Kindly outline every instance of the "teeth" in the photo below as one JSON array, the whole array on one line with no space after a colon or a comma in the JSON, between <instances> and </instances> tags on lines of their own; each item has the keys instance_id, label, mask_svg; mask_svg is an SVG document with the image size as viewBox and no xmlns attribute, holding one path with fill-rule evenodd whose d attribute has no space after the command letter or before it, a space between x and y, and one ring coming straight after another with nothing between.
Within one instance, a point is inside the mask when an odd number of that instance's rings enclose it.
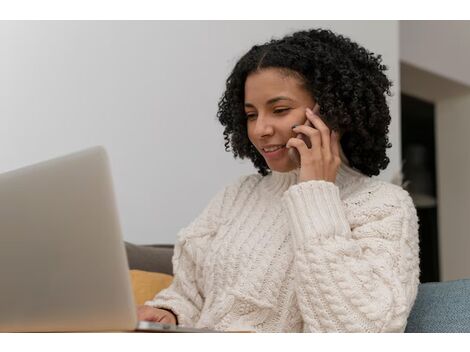
<instances>
[{"instance_id":1,"label":"teeth","mask_svg":"<svg viewBox=\"0 0 470 352\"><path fill-rule=\"evenodd\" d=\"M274 146L276 147L264 148L263 149L267 152L271 152L282 148L284 146Z\"/></svg>"}]
</instances>

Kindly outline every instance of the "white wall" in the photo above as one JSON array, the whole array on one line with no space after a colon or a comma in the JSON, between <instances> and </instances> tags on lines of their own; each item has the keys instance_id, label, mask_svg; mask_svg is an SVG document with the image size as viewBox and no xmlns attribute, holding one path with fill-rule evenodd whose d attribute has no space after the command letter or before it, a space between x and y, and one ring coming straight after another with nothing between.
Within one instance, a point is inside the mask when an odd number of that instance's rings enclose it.
<instances>
[{"instance_id":1,"label":"white wall","mask_svg":"<svg viewBox=\"0 0 470 352\"><path fill-rule=\"evenodd\" d=\"M60 22L0 22L0 116L3 127L0 131L0 172L94 145L105 145L110 155L125 240L137 243L173 243L178 230L191 221L222 186L243 174L256 172L249 162L236 161L224 151L222 129L216 120L217 103L222 93L226 77L239 57L253 45L301 29L323 26L346 35L372 51L383 55L384 61L390 68L389 76L395 83L395 95L390 101L392 120L390 139L394 147L389 152L391 164L380 177L389 181L400 165L399 108L398 21L351 21L187 22L130 21L86 22Z\"/></svg>"}]
</instances>

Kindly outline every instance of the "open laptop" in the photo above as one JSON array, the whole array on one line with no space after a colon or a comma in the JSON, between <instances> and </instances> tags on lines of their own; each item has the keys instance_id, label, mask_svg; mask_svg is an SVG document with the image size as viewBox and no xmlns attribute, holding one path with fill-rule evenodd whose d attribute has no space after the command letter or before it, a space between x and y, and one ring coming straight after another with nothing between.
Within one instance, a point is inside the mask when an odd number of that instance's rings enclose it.
<instances>
[{"instance_id":1,"label":"open laptop","mask_svg":"<svg viewBox=\"0 0 470 352\"><path fill-rule=\"evenodd\" d=\"M179 327L174 325L145 322L138 322L131 284L128 265L117 212L108 158L103 146L89 149L5 173L0 176L0 332L122 331L195 332L210 332L206 330Z\"/></svg>"}]
</instances>

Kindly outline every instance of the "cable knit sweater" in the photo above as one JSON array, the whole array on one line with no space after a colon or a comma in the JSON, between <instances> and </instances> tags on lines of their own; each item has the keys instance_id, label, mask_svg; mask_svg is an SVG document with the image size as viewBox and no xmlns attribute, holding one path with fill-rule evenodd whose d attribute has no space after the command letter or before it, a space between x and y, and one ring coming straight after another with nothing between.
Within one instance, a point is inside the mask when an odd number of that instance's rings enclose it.
<instances>
[{"instance_id":1,"label":"cable knit sweater","mask_svg":"<svg viewBox=\"0 0 470 352\"><path fill-rule=\"evenodd\" d=\"M401 187L363 175L343 163L339 169L335 183L323 181L298 182L299 170L283 173L274 171L265 177L258 174L244 176L218 193L210 202L200 216L178 234L173 263L175 276L172 285L144 304L171 310L176 314L180 325L221 330L251 330L262 332L403 332L416 295L419 282L418 218L411 197Z\"/></svg>"}]
</instances>

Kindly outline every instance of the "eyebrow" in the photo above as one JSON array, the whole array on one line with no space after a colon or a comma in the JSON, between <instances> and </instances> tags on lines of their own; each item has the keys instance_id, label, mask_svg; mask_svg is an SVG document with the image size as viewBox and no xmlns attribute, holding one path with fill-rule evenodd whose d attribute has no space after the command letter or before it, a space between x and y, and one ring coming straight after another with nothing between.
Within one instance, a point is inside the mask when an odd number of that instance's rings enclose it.
<instances>
[{"instance_id":1,"label":"eyebrow","mask_svg":"<svg viewBox=\"0 0 470 352\"><path fill-rule=\"evenodd\" d=\"M282 100L294 101L290 98L285 96L279 96L269 99L266 103L266 105L270 105ZM250 103L244 103L245 107L255 107Z\"/></svg>"}]
</instances>

